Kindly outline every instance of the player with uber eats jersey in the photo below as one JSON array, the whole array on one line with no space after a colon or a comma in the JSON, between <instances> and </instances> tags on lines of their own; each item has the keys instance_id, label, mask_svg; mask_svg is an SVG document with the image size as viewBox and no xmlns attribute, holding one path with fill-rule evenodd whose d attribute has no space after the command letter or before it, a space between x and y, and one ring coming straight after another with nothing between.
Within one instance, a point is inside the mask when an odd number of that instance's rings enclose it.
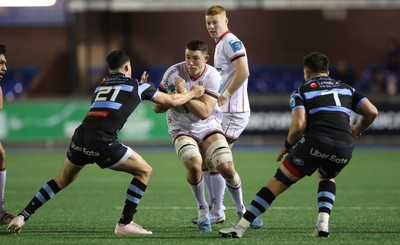
<instances>
[{"instance_id":1,"label":"player with uber eats jersey","mask_svg":"<svg viewBox=\"0 0 400 245\"><path fill-rule=\"evenodd\" d=\"M245 214L235 226L219 230L222 237L230 237L241 238L253 220L267 211L275 199L292 185L306 176L310 176L316 171L318 183L317 193L318 215L313 235L319 237L329 237L329 220L336 196L336 177L347 165L352 157L354 146L354 141L353 137L358 138L374 121L378 114L376 107L364 96L347 84L329 77L329 58L321 52L312 52L303 58L303 71L305 83L293 92L290 97L290 107L292 111L292 120L286 140L277 157L276 161L281 161L284 155L288 154L274 175L265 186L259 190L246 210ZM352 111L362 116L358 122L352 125L350 123L350 116Z\"/></svg>"}]
</instances>

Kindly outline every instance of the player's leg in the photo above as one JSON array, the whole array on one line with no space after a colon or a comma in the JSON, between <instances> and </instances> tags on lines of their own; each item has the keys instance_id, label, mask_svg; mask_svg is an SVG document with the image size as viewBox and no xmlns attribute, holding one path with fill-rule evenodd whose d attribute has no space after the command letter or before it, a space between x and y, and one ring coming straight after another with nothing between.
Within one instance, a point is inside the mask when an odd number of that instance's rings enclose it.
<instances>
[{"instance_id":1,"label":"player's leg","mask_svg":"<svg viewBox=\"0 0 400 245\"><path fill-rule=\"evenodd\" d=\"M242 215L244 210L242 190L241 185L241 181L239 175L236 171L234 167L232 154L230 149L223 135L219 134L214 134L206 139L202 144L201 147L206 153L206 158L210 163L210 169L215 168L221 175L225 180L226 185L234 203L238 214ZM214 212L220 215L223 213L222 202L223 204L223 189L214 190L214 201L213 206L211 212Z\"/></svg>"},{"instance_id":2,"label":"player's leg","mask_svg":"<svg viewBox=\"0 0 400 245\"><path fill-rule=\"evenodd\" d=\"M284 192L286 190L294 183L299 180L302 176L287 169L283 163L275 174L275 175L268 183L265 187L261 188L253 199L250 205L246 210L243 216L235 226L230 228L220 229L219 234L223 237L231 237L238 238L242 237L247 228L250 227L252 222L258 217L268 210L268 209L277 196Z\"/></svg>"},{"instance_id":3,"label":"player's leg","mask_svg":"<svg viewBox=\"0 0 400 245\"><path fill-rule=\"evenodd\" d=\"M127 149L121 161L114 165L109 168L116 171L122 171L133 175L134 177L131 181L129 185L126 193L126 197L124 207L120 218L116 226L114 231L116 235L145 234L152 234L152 232L148 230L144 229L139 225L133 221L133 217L137 210L138 205L142 198L147 188L148 183L152 172L152 167L137 153L130 148L120 144L121 147L125 147Z\"/></svg>"},{"instance_id":4,"label":"player's leg","mask_svg":"<svg viewBox=\"0 0 400 245\"><path fill-rule=\"evenodd\" d=\"M6 180L6 161L5 163L6 158L6 154L4 149L1 143L0 144L0 225L7 224L12 220L15 216L11 214L5 210L4 201L5 190Z\"/></svg>"},{"instance_id":5,"label":"player's leg","mask_svg":"<svg viewBox=\"0 0 400 245\"><path fill-rule=\"evenodd\" d=\"M318 203L318 215L316 224L316 228L313 234L314 236L325 237L329 237L329 220L335 199L336 191L336 184L334 178L326 178L320 173L320 169L317 174L319 184L318 187L317 199Z\"/></svg>"},{"instance_id":6,"label":"player's leg","mask_svg":"<svg viewBox=\"0 0 400 245\"><path fill-rule=\"evenodd\" d=\"M318 209L318 215L316 223L316 227L313 233L314 236L323 237L329 237L329 221L336 195L336 187L335 178L344 168L349 162L352 156L352 153L354 146L350 143L325 137L319 137L318 145L313 148L324 154L332 156L321 163L317 171L318 185L317 197Z\"/></svg>"},{"instance_id":7,"label":"player's leg","mask_svg":"<svg viewBox=\"0 0 400 245\"><path fill-rule=\"evenodd\" d=\"M250 116L250 112L245 112L241 113L223 113L222 129L223 129L224 134L225 138L229 145L229 148L232 149L234 144L246 127L249 121ZM258 229L262 227L263 223L259 218L257 218L251 223L251 228L256 229ZM241 217L242 213L238 216Z\"/></svg>"},{"instance_id":8,"label":"player's leg","mask_svg":"<svg viewBox=\"0 0 400 245\"><path fill-rule=\"evenodd\" d=\"M18 216L13 219L8 225L8 229L10 232L19 233L22 227L32 214L38 209L45 203L55 196L58 192L66 187L75 180L82 168L83 167L72 164L68 158L65 158L64 164L60 173L56 178L49 181L44 185L42 187Z\"/></svg>"},{"instance_id":9,"label":"player's leg","mask_svg":"<svg viewBox=\"0 0 400 245\"><path fill-rule=\"evenodd\" d=\"M188 184L191 189L197 204L198 210L198 214L197 225L199 230L204 231L211 231L211 226L209 214L209 207L205 197L204 186L204 179L202 175L202 156L199 151L197 143L193 138L185 136L179 136L174 142L174 146L177 154L182 163L185 165L186 171L186 176Z\"/></svg>"}]
</instances>

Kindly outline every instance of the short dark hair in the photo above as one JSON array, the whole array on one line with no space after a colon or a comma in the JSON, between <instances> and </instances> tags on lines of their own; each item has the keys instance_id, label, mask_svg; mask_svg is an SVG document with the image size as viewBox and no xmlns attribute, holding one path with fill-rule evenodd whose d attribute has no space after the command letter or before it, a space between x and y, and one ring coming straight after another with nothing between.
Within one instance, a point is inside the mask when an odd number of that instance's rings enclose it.
<instances>
[{"instance_id":1,"label":"short dark hair","mask_svg":"<svg viewBox=\"0 0 400 245\"><path fill-rule=\"evenodd\" d=\"M207 44L203 41L199 40L192 40L186 45L186 49L193 51L197 51L198 50L205 54L208 54L208 48Z\"/></svg>"},{"instance_id":2,"label":"short dark hair","mask_svg":"<svg viewBox=\"0 0 400 245\"><path fill-rule=\"evenodd\" d=\"M1 44L0 45L0 54L2 54L6 53L7 49L5 45Z\"/></svg>"},{"instance_id":3,"label":"short dark hair","mask_svg":"<svg viewBox=\"0 0 400 245\"><path fill-rule=\"evenodd\" d=\"M112 51L106 58L106 62L108 67L108 69L113 70L118 69L123 67L126 62L130 61L130 59L128 55L122 51L120 50L114 50L116 51Z\"/></svg>"},{"instance_id":4,"label":"short dark hair","mask_svg":"<svg viewBox=\"0 0 400 245\"><path fill-rule=\"evenodd\" d=\"M328 57L324 54L319 52L313 52L303 58L303 60L304 68L308 69L311 73L326 72L328 71L329 67L329 61Z\"/></svg>"}]
</instances>

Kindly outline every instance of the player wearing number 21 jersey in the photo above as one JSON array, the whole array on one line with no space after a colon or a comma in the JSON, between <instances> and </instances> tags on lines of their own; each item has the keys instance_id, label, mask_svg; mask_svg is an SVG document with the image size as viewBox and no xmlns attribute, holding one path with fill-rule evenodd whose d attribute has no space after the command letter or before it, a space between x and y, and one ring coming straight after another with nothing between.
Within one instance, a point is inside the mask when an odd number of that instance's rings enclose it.
<instances>
[{"instance_id":1,"label":"player wearing number 21 jersey","mask_svg":"<svg viewBox=\"0 0 400 245\"><path fill-rule=\"evenodd\" d=\"M86 165L95 163L100 167L125 172L134 176L126 191L126 198L122 213L114 229L115 235L152 234L152 232L143 228L132 220L137 210L138 205L147 188L152 170L151 166L137 153L129 147L118 141L117 134L132 113L142 100L148 100L167 106L176 106L181 105L192 99L203 95L204 89L200 86L193 86L189 92L180 94L169 95L158 91L152 85L145 83L147 79L146 72L142 76L141 82L131 78L132 72L130 57L121 51L117 50L112 52L107 56L106 61L110 75L103 79L94 92L90 109L82 123L74 132L64 163L59 175L45 183L23 210L8 224L8 231L18 233L32 215L44 204L49 201L58 193L70 184L78 177L80 172ZM89 203L85 205L95 205Z\"/></svg>"}]
</instances>

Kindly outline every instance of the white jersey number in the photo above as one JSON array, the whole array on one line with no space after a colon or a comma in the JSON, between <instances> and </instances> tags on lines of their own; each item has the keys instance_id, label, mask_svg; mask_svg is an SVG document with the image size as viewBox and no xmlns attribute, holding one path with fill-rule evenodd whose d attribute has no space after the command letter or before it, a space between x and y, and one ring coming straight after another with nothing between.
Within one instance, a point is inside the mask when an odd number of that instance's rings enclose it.
<instances>
[{"instance_id":1,"label":"white jersey number","mask_svg":"<svg viewBox=\"0 0 400 245\"><path fill-rule=\"evenodd\" d=\"M112 87L101 87L99 90L95 99L95 101L107 101L107 97L108 98L110 93L112 93L112 95L109 101L115 101L121 89L121 86L114 86Z\"/></svg>"}]
</instances>

